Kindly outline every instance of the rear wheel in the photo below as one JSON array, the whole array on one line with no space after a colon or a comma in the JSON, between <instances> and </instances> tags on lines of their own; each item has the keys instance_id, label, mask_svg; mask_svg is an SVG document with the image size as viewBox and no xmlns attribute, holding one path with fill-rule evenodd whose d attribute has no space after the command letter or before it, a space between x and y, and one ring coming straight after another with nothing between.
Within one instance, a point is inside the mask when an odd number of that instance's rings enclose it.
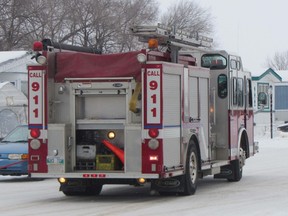
<instances>
[{"instance_id":1,"label":"rear wheel","mask_svg":"<svg viewBox=\"0 0 288 216\"><path fill-rule=\"evenodd\" d=\"M198 171L199 163L198 165L199 157L196 145L194 141L192 141L189 146L188 149L187 154L185 176L184 186L184 190L183 195L193 195L195 192L197 188L198 176Z\"/></svg>"}]
</instances>

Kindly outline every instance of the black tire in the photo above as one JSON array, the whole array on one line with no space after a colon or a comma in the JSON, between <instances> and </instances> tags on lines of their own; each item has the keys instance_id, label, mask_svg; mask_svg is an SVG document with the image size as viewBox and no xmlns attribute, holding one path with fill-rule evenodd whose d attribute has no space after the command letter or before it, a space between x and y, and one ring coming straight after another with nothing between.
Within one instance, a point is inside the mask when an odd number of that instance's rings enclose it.
<instances>
[{"instance_id":1,"label":"black tire","mask_svg":"<svg viewBox=\"0 0 288 216\"><path fill-rule=\"evenodd\" d=\"M196 145L194 141L191 141L189 146L188 148L186 162L185 172L184 183L184 190L183 195L192 195L196 192L198 180L199 162L199 156Z\"/></svg>"}]
</instances>

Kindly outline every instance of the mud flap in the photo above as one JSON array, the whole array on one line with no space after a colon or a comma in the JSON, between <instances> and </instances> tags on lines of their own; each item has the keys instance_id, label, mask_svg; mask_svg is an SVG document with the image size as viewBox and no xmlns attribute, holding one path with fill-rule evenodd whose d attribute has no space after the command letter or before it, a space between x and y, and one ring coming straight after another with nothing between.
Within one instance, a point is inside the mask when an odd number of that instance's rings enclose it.
<instances>
[{"instance_id":1,"label":"mud flap","mask_svg":"<svg viewBox=\"0 0 288 216\"><path fill-rule=\"evenodd\" d=\"M242 169L240 169L240 165L239 160L235 160L231 161L231 164L227 165L221 167L221 172L218 174L214 175L214 178L225 178L229 181L237 181L241 180L242 176Z\"/></svg>"},{"instance_id":2,"label":"mud flap","mask_svg":"<svg viewBox=\"0 0 288 216\"><path fill-rule=\"evenodd\" d=\"M220 170L222 171L218 174L216 174L215 173L214 178L219 179L219 178L230 179L234 177L234 171L232 166L231 164L229 165L222 166Z\"/></svg>"},{"instance_id":3,"label":"mud flap","mask_svg":"<svg viewBox=\"0 0 288 216\"><path fill-rule=\"evenodd\" d=\"M172 178L164 179L160 179L151 181L151 190L153 190L157 191L161 194L169 193L170 194L175 193L180 193L184 192L185 179L184 174L183 176L179 176Z\"/></svg>"}]
</instances>

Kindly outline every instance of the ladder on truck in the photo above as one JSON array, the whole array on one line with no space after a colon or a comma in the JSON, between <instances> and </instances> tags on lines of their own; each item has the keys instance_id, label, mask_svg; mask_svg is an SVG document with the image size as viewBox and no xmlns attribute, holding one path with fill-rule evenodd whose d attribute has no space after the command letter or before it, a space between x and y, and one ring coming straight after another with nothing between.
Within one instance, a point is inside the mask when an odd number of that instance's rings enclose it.
<instances>
[{"instance_id":1,"label":"ladder on truck","mask_svg":"<svg viewBox=\"0 0 288 216\"><path fill-rule=\"evenodd\" d=\"M197 33L193 33L181 30L175 30L175 28L168 27L163 25L159 23L157 26L135 26L130 29L133 35L138 36L138 41L147 43L151 38L157 39L159 45L168 47L169 51L171 52L171 56L172 62L178 63L178 53L181 48L192 49L211 48L214 39L204 36L200 35Z\"/></svg>"},{"instance_id":2,"label":"ladder on truck","mask_svg":"<svg viewBox=\"0 0 288 216\"><path fill-rule=\"evenodd\" d=\"M178 47L185 47L189 46L190 48L195 47L200 47L211 48L213 41L213 39L205 36L200 35L197 33L193 33L181 30L175 30L175 28L168 27L161 24L156 25L158 26L135 26L131 28L131 32L136 36L138 36L140 42L146 42L150 39L153 38L158 39L158 43L163 46L172 45Z\"/></svg>"}]
</instances>

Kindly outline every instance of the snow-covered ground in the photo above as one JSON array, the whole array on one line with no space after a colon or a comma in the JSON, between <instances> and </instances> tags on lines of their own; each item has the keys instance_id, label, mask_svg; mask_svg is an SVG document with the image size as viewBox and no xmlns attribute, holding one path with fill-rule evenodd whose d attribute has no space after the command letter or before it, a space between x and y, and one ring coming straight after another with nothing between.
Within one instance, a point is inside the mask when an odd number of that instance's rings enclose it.
<instances>
[{"instance_id":1,"label":"snow-covered ground","mask_svg":"<svg viewBox=\"0 0 288 216\"><path fill-rule=\"evenodd\" d=\"M283 137L279 136L272 139L268 136L267 137L257 138L260 146L260 153L246 161L242 181L235 183L231 183L224 180L207 177L200 181L198 189L194 196L168 196L168 197L151 194L148 187L135 188L130 186L110 185L105 186L100 196L96 197L65 197L62 193L58 191L58 184L56 180L52 179L40 181L33 181L29 180L25 177L0 177L0 214L4 216L60 215L63 216L83 215L87 216L102 215L121 215L125 216L134 215L140 216L165 215L198 215L196 216L206 215L221 216L226 215L241 216L288 215L288 137Z\"/></svg>"}]
</instances>

